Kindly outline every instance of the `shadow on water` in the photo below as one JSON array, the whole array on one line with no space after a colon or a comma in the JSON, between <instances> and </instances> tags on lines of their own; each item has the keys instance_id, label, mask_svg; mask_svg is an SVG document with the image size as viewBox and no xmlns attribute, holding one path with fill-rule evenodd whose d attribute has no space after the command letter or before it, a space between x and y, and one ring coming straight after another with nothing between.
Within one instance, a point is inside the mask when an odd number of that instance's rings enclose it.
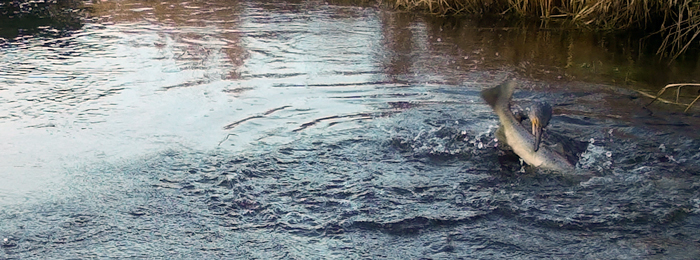
<instances>
[{"instance_id":1,"label":"shadow on water","mask_svg":"<svg viewBox=\"0 0 700 260\"><path fill-rule=\"evenodd\" d=\"M37 1L28 0L24 1L3 1L0 5L0 40L10 40L23 35L37 35L58 37L81 28L83 24L84 10L81 8L84 2L75 0L63 0Z\"/></svg>"},{"instance_id":2,"label":"shadow on water","mask_svg":"<svg viewBox=\"0 0 700 260\"><path fill-rule=\"evenodd\" d=\"M0 189L0 258L226 258L459 259L538 259L542 258L593 259L690 259L700 257L700 169L700 117L663 105L645 109L646 98L622 85L644 81L625 69L626 84L601 84L619 79L597 64L615 64L662 75L693 75L647 68L645 55L613 51L588 35L554 30L516 29L483 21L442 19L388 11L373 6L336 5L313 1L110 2L95 3L91 8L95 18L58 45L47 45L47 39L31 39L0 47L0 123L4 131L0 138L0 169L4 182ZM521 83L514 96L515 107L546 100L554 106L554 116L544 138L550 141L568 140L583 146L576 168L594 174L584 177L541 172L500 151L495 136L497 117L479 96L480 89L514 77Z\"/></svg>"},{"instance_id":3,"label":"shadow on water","mask_svg":"<svg viewBox=\"0 0 700 260\"><path fill-rule=\"evenodd\" d=\"M602 33L570 28L563 24L551 23L512 22L490 18L448 18L407 14L392 15L391 26L384 27L396 32L391 49L401 53L403 49L419 50L445 54L446 61L432 63L436 70L449 70L455 76L461 71L499 68L506 65L523 75L533 78L554 82L581 81L615 85L632 89L656 92L668 83L697 82L699 49L695 48L676 60L665 59L655 53L661 41L655 37L643 38L633 32L627 33ZM411 26L420 21L425 23L425 35L417 35L411 32ZM417 46L410 42L421 37L424 46ZM405 66L413 62L397 62ZM393 35L385 31L384 36Z\"/></svg>"}]
</instances>

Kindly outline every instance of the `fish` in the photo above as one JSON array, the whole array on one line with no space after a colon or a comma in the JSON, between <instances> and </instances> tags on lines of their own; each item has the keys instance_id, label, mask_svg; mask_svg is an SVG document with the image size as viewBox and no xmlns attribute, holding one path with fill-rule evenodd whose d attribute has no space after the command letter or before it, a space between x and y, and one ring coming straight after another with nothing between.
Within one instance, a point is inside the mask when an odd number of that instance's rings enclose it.
<instances>
[{"instance_id":1,"label":"fish","mask_svg":"<svg viewBox=\"0 0 700 260\"><path fill-rule=\"evenodd\" d=\"M513 113L510 107L510 102L517 84L515 81L511 80L501 84L481 91L481 96L497 115L500 122L500 130L505 138L505 142L513 151L517 155L527 164L538 168L564 172L575 170L575 166L568 161L565 156L546 146L538 146L537 139L527 128L521 125L520 121Z\"/></svg>"}]
</instances>

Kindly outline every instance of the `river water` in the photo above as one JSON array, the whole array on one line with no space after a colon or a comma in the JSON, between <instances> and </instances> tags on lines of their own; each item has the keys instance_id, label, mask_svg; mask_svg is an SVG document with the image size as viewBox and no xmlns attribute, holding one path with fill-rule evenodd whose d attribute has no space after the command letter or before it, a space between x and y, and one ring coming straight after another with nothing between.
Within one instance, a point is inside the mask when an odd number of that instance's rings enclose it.
<instances>
[{"instance_id":1,"label":"river water","mask_svg":"<svg viewBox=\"0 0 700 260\"><path fill-rule=\"evenodd\" d=\"M401 259L694 259L700 257L700 117L698 111L661 103L645 107L650 100L638 92L653 93L667 83L698 81L698 61L687 58L667 64L619 35L596 35L524 26L517 27L496 21L430 17L392 11L376 5L313 1L256 1L160 2L118 1L91 5L90 16L79 29L64 31L41 27L42 33L9 37L0 41L0 244L0 259L51 258L112 258L359 259L378 258ZM518 107L545 100L554 105L554 116L545 138L572 144L579 170L591 173L585 177L553 174L522 166L518 159L498 149L494 134L498 119L479 96L479 91L513 77L521 84L514 97ZM685 89L686 98L692 98L695 90Z\"/></svg>"}]
</instances>

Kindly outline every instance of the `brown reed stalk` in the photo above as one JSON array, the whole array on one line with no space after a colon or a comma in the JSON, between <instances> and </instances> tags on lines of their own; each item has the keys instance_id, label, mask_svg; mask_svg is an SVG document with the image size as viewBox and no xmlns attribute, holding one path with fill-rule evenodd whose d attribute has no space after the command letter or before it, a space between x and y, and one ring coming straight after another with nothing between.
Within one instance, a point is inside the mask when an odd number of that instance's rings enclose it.
<instances>
[{"instance_id":1,"label":"brown reed stalk","mask_svg":"<svg viewBox=\"0 0 700 260\"><path fill-rule=\"evenodd\" d=\"M396 6L408 9L422 9L434 14L444 15L462 13L470 13L481 14L490 12L496 14L514 14L522 16L533 16L545 19L566 18L580 25L596 29L609 30L615 30L636 29L650 31L650 35L661 34L664 38L658 53L676 58L687 50L693 43L697 43L700 35L700 0L387 0L394 1Z\"/></svg>"}]
</instances>

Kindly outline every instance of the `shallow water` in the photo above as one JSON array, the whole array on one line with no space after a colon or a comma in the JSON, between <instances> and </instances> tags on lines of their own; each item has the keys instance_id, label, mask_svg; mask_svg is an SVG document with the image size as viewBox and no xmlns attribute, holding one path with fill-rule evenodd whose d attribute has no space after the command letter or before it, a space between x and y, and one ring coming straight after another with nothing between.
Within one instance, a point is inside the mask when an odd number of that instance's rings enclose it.
<instances>
[{"instance_id":1,"label":"shallow water","mask_svg":"<svg viewBox=\"0 0 700 260\"><path fill-rule=\"evenodd\" d=\"M661 71L648 55L606 50L606 45L587 36L536 30L530 34L497 24L416 16L369 6L286 1L236 3L227 1L142 3L121 1L97 4L81 29L67 33L25 36L4 41L0 49L0 142L1 258L165 257L170 258L427 258L526 259L553 258L582 259L697 258L700 226L700 148L697 113L681 114L678 107L661 104L643 108L650 101L629 88L647 90L661 78L695 79L697 68L682 60ZM518 159L499 151L493 135L498 122L491 109L480 100L479 91L514 76L523 84L514 97L519 106L545 99L554 105L555 114L548 132L548 140L568 140L584 147L576 168L594 175L587 177L553 175L520 166ZM625 83L603 85L621 79L600 68L627 74ZM652 80L644 80L650 70L659 75Z\"/></svg>"}]
</instances>

